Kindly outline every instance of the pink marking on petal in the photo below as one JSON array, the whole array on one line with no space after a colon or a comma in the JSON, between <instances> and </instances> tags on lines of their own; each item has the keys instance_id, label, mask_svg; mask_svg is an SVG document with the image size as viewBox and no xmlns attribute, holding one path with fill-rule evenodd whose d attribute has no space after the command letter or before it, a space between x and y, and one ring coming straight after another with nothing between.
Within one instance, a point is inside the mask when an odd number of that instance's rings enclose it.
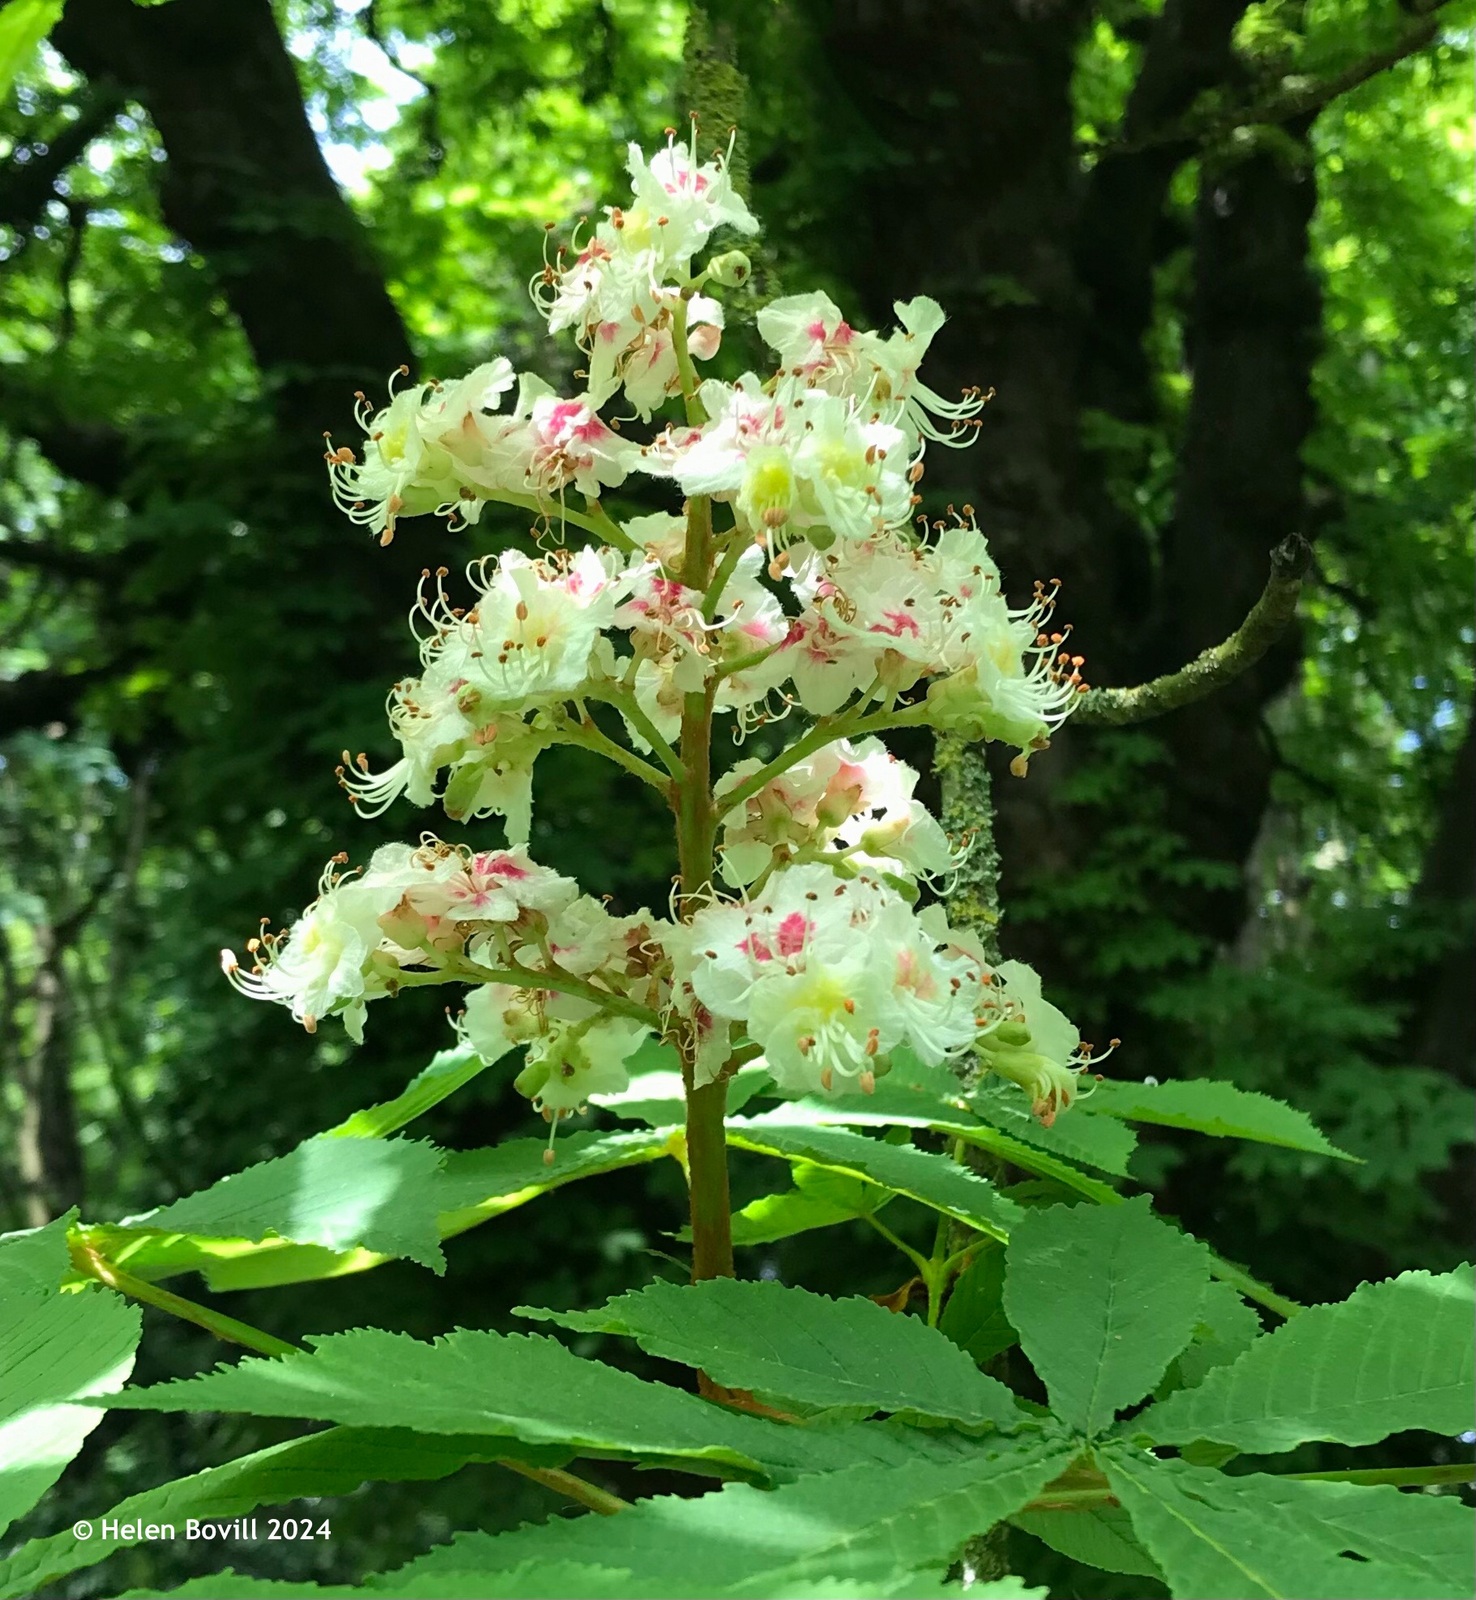
<instances>
[{"instance_id":1,"label":"pink marking on petal","mask_svg":"<svg viewBox=\"0 0 1476 1600\"><path fill-rule=\"evenodd\" d=\"M777 941L780 954L786 957L792 956L801 952L811 925L801 912L793 912L786 916L781 922L777 931Z\"/></svg>"}]
</instances>

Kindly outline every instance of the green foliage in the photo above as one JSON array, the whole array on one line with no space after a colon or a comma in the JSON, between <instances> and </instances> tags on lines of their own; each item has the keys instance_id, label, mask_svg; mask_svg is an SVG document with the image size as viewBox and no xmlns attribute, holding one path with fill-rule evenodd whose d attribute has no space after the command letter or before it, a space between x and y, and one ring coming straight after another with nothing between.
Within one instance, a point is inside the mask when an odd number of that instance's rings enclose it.
<instances>
[{"instance_id":1,"label":"green foliage","mask_svg":"<svg viewBox=\"0 0 1476 1600\"><path fill-rule=\"evenodd\" d=\"M29 65L30 59L61 14L64 0L13 0L0 15L0 95L7 93L18 73Z\"/></svg>"},{"instance_id":2,"label":"green foliage","mask_svg":"<svg viewBox=\"0 0 1476 1600\"><path fill-rule=\"evenodd\" d=\"M436 1227L443 1153L424 1141L341 1139L324 1136L307 1141L291 1153L225 1178L210 1188L107 1230L107 1244L120 1262L132 1262L135 1247L147 1268L150 1243L159 1239L174 1272L180 1269L178 1251L207 1240L237 1240L255 1243L272 1238L338 1252L361 1248L389 1257L403 1256L439 1271L445 1269Z\"/></svg>"},{"instance_id":3,"label":"green foliage","mask_svg":"<svg viewBox=\"0 0 1476 1600\"><path fill-rule=\"evenodd\" d=\"M907 1459L910 1450L884 1430L796 1430L753 1416L725 1412L699 1398L573 1354L551 1338L459 1330L431 1344L366 1328L314 1339L311 1353L270 1360L249 1358L236 1367L128 1394L120 1404L139 1410L223 1412L329 1421L355 1427L403 1427L431 1433L484 1435L596 1458L632 1458L700 1472L727 1470L767 1477L835 1466L854 1452L873 1450L881 1461Z\"/></svg>"},{"instance_id":4,"label":"green foliage","mask_svg":"<svg viewBox=\"0 0 1476 1600\"><path fill-rule=\"evenodd\" d=\"M1011 902L1005 936L1036 937L1097 1028L1128 1043L1108 1079L1047 1129L1014 1088L899 1061L871 1094L789 1102L732 1119L742 1266L784 1279L620 1292L651 1271L675 1230L686 1151L679 1063L651 1045L630 1088L559 1138L549 1166L500 1070L444 1050L398 1094L440 1025L425 996L407 995L348 1069L338 1038L263 1041L259 1022L229 1009L211 948L290 904L342 830L320 822L340 741L380 729L375 603L341 580L343 530L315 522L299 487L317 445L280 436L270 414L281 373L258 368L229 293L230 261L183 242L161 206L174 159L136 102L103 123L56 183L35 188L48 154L92 111L96 89L37 47L57 0L16 0L0 9L0 113L6 203L39 198L28 222L0 214L0 703L33 675L96 686L0 746L0 1111L17 1150L44 1101L26 1074L60 1062L86 1181L87 1221L0 1237L0 1524L27 1512L81 1448L129 1373L140 1319L67 1257L68 1236L148 1284L193 1271L253 1317L253 1295L313 1283L275 1299L274 1316L298 1330L500 1323L514 1299L604 1307L539 1313L578 1335L579 1355L549 1339L460 1330L433 1343L372 1328L314 1338L311 1352L174 1383L220 1354L151 1316L138 1389L0 1560L0 1597L33 1594L121 1550L53 1530L104 1503L118 1521L245 1516L259 1506L334 1499L361 1530L321 1555L320 1584L213 1573L172 1591L190 1595L916 1597L961 1592L948 1576L967 1542L1003 1521L1093 1573L1066 1579L1028 1539L1006 1549L1023 1577L969 1586L984 1598L1137 1594L1105 1574L1161 1580L1183 1600L1470 1594L1470 1519L1450 1485L1450 1437L1470 1426L1470 1274L1404 1272L1265 1332L1235 1284L1296 1313L1183 1232L1153 1218L1137 1187L1258 1272L1305 1296L1409 1263L1446 1268L1465 1247L1451 1164L1472 1137L1472 1090L1419 1048L1422 981L1464 936L1459 913L1419 905L1424 860L1471 701L1469 5L1448 12L1431 46L1337 96L1315 118L1313 260L1323 293L1316 424L1305 451L1315 579L1302 600L1299 681L1268 706L1274 806L1245 873L1196 856L1165 822L1174 775L1153 735L1071 733L1047 759L1074 871ZM432 372L531 349L538 222L573 217L610 193L622 139L680 120L678 0L276 0L319 137L354 203L421 361ZM885 53L836 47L837 22L814 5L710 7L720 38L736 38L754 109L744 131L768 202L758 293L818 279L848 307L885 310L862 211L898 157L872 98L925 101L943 142L906 180L947 215L1005 213L992 160L952 160L946 138L965 110ZM1177 171L1152 223L1154 323L1140 342L1153 407L1129 420L1096 404L1048 419L1084 443L1084 494L1061 510L1085 530L1083 568L1137 602L1141 573L1116 555L1124 518L1152 567L1171 516L1194 360L1186 299L1196 264L1184 244L1199 152L1157 145ZM1183 114L1198 120L1326 82L1409 28L1408 6L1255 5L1238 27L1235 87L1203 93ZM667 893L656 826L577 752L548 755L535 852L611 892L625 911ZM1144 58L1156 3L1089 7L1065 48L1084 165L1109 155ZM538 1471L584 1460L596 1485L643 1497L614 1515L463 1533L399 1572L390 1567L457 1528L508 1526L545 1508L479 1481L444 1500L429 1487L466 1465L509 1460ZM990 301L1006 369L978 374L1014 405L1010 316L1058 314L1007 273L970 258L939 270ZM802 1424L690 1394L643 1357L700 1367L712 1379L806 1413ZM95 466L115 428L127 444L127 479L118 493L76 482L45 453L79 438ZM1193 916L1197 895L1250 882L1251 914L1231 949ZM1210 1470L1236 1450L1339 1467L1367 1481L1303 1481L1272 1471ZM100 1577L109 1590L171 1579L171 1551L137 1549ZM69 1204L39 1193L32 1173L6 1181L7 1227ZM885 1310L854 1291L892 1289L897 1243L927 1281ZM1049 9L1010 15L1025 53L1060 25ZM458 542L417 529L416 564L463 560ZM770 1092L762 1066L729 1086L730 1113ZM680 1492L647 1496L637 1466L689 1474ZM1210 155L1285 139L1276 129L1217 135ZM273 1445L282 1417L335 1425ZM181 1457L237 1460L161 1483ZM808 1416L812 1408L891 1413L888 1423ZM740 315L724 336L731 361L751 336ZM42 980L60 987L49 1036Z\"/></svg>"},{"instance_id":5,"label":"green foliage","mask_svg":"<svg viewBox=\"0 0 1476 1600\"><path fill-rule=\"evenodd\" d=\"M863 1297L838 1301L780 1284L714 1279L683 1287L658 1282L592 1312L554 1313L520 1307L521 1313L579 1332L619 1334L633 1339L650 1354L702 1369L721 1384L816 1408L855 1407L863 1415L881 1411L1011 1430L1023 1420L1006 1386L984 1375L956 1346L915 1319L894 1314Z\"/></svg>"},{"instance_id":6,"label":"green foliage","mask_svg":"<svg viewBox=\"0 0 1476 1600\"><path fill-rule=\"evenodd\" d=\"M64 1575L102 1561L120 1548L141 1541L143 1525L241 1517L263 1506L349 1494L366 1481L428 1481L455 1472L470 1461L501 1459L515 1453L520 1459L539 1460L539 1450L504 1439L421 1434L385 1429L330 1428L129 1496L103 1513L101 1519L132 1525L140 1531L113 1539L79 1538L70 1530L29 1542L0 1564L0 1598L21 1600Z\"/></svg>"},{"instance_id":7,"label":"green foliage","mask_svg":"<svg viewBox=\"0 0 1476 1600\"><path fill-rule=\"evenodd\" d=\"M1006 1255L1003 1247L992 1241L981 1246L955 1280L938 1325L941 1332L963 1348L981 1367L1018 1343L1018 1334L1005 1313L1003 1299L1006 1274Z\"/></svg>"},{"instance_id":8,"label":"green foliage","mask_svg":"<svg viewBox=\"0 0 1476 1600\"><path fill-rule=\"evenodd\" d=\"M804 1584L853 1583L857 1593L885 1593L904 1576L939 1576L970 1531L998 1521L1029 1499L1069 1461L1070 1450L1055 1439L1027 1439L981 1451L965 1462L892 1468L858 1467L801 1479L767 1494L739 1485L696 1499L656 1497L610 1520L548 1525L499 1536L463 1535L448 1546L377 1582L386 1593L424 1573L461 1573L463 1583L479 1587L486 1577L543 1557L619 1566L644 1594L754 1597L805 1592Z\"/></svg>"},{"instance_id":9,"label":"green foliage","mask_svg":"<svg viewBox=\"0 0 1476 1600\"><path fill-rule=\"evenodd\" d=\"M1109 1116L1220 1136L1251 1140L1348 1160L1353 1159L1330 1143L1305 1115L1282 1103L1222 1081L1182 1080L1151 1085L1120 1081L1102 1082L1093 1098L1101 1101L1094 1109Z\"/></svg>"},{"instance_id":10,"label":"green foliage","mask_svg":"<svg viewBox=\"0 0 1476 1600\"><path fill-rule=\"evenodd\" d=\"M731 1119L728 1125L729 1144L865 1179L910 1198L989 1236L1004 1239L1021 1208L999 1194L993 1185L959 1165L939 1159L912 1145L885 1142L838 1127L805 1127L782 1111L757 1117Z\"/></svg>"},{"instance_id":11,"label":"green foliage","mask_svg":"<svg viewBox=\"0 0 1476 1600\"><path fill-rule=\"evenodd\" d=\"M1374 1443L1396 1430L1420 1427L1450 1436L1470 1426L1472 1383L1471 1326L1475 1303L1470 1269L1438 1277L1416 1271L1382 1283L1364 1285L1342 1304L1310 1308L1265 1338L1257 1339L1235 1361L1212 1370L1199 1387L1172 1397L1147 1411L1138 1422L1149 1437L1165 1443L1187 1443L1202 1437L1261 1454L1288 1450L1308 1439L1328 1439L1356 1445Z\"/></svg>"},{"instance_id":12,"label":"green foliage","mask_svg":"<svg viewBox=\"0 0 1476 1600\"><path fill-rule=\"evenodd\" d=\"M817 1228L827 1227L873 1215L895 1197L894 1192L861 1178L804 1162L796 1162L791 1170L795 1188L762 1196L733 1214L733 1239L736 1247L770 1243Z\"/></svg>"},{"instance_id":13,"label":"green foliage","mask_svg":"<svg viewBox=\"0 0 1476 1600\"><path fill-rule=\"evenodd\" d=\"M1174 1594L1201 1600L1426 1600L1456 1600L1470 1589L1463 1570L1470 1560L1469 1518L1455 1501L1411 1499L1392 1488L1349 1489L1346 1485L1299 1482L1256 1475L1230 1477L1179 1461L1151 1461L1119 1444L1101 1451L1102 1466L1137 1535L1162 1570Z\"/></svg>"},{"instance_id":14,"label":"green foliage","mask_svg":"<svg viewBox=\"0 0 1476 1600\"><path fill-rule=\"evenodd\" d=\"M1116 1207L1043 1209L1026 1216L1011 1232L1002 1308L1050 1394L1053 1410L1065 1421L1094 1437L1109 1428L1117 1412L1143 1398L1192 1336L1210 1278L1207 1250L1152 1216L1146 1196Z\"/></svg>"},{"instance_id":15,"label":"green foliage","mask_svg":"<svg viewBox=\"0 0 1476 1600\"><path fill-rule=\"evenodd\" d=\"M0 1240L0 1533L52 1487L103 1415L84 1401L120 1390L131 1372L142 1326L139 1310L105 1289L64 1294L59 1287L67 1265L66 1233L70 1218L62 1218L35 1234Z\"/></svg>"}]
</instances>

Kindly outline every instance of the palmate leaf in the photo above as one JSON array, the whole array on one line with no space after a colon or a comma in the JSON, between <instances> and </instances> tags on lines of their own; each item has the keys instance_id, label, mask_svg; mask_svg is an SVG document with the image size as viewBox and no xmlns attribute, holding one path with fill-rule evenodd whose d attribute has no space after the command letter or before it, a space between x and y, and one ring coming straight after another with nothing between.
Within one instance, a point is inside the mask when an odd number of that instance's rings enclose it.
<instances>
[{"instance_id":1,"label":"palmate leaf","mask_svg":"<svg viewBox=\"0 0 1476 1600\"><path fill-rule=\"evenodd\" d=\"M77 1403L119 1390L131 1371L141 1328L140 1310L100 1286L63 1294L57 1287L68 1267L67 1232L70 1217L64 1217L44 1228L0 1243L0 1531L32 1507L56 1480L104 1415L100 1407Z\"/></svg>"},{"instance_id":2,"label":"palmate leaf","mask_svg":"<svg viewBox=\"0 0 1476 1600\"><path fill-rule=\"evenodd\" d=\"M1358 1159L1332 1145L1304 1113L1278 1100L1223 1081L1202 1079L1181 1079L1153 1085L1108 1079L1098 1084L1091 1098L1092 1113L1220 1136L1238 1138L1350 1161Z\"/></svg>"},{"instance_id":3,"label":"palmate leaf","mask_svg":"<svg viewBox=\"0 0 1476 1600\"><path fill-rule=\"evenodd\" d=\"M893 1468L861 1466L805 1477L767 1493L739 1484L696 1498L658 1496L612 1518L583 1517L497 1535L465 1534L397 1572L376 1577L366 1587L398 1598L420 1575L459 1572L465 1594L485 1594L487 1579L533 1562L570 1561L617 1566L632 1574L626 1594L641 1596L789 1597L804 1594L927 1594L927 1578L938 1579L963 1543L1024 1505L1068 1464L1074 1450L1057 1439L1027 1438L980 1450L961 1462ZM898 1573L917 1574L908 1587L895 1588Z\"/></svg>"},{"instance_id":4,"label":"palmate leaf","mask_svg":"<svg viewBox=\"0 0 1476 1600\"><path fill-rule=\"evenodd\" d=\"M893 1313L863 1296L837 1300L782 1284L719 1278L685 1286L662 1282L616 1297L597 1311L562 1313L519 1307L517 1313L578 1331L631 1336L646 1353L703 1369L718 1383L816 1407L862 1407L867 1412L906 1413L971 1425L1013 1429L1026 1420L1005 1385L981 1374L962 1350L918 1319Z\"/></svg>"},{"instance_id":5,"label":"palmate leaf","mask_svg":"<svg viewBox=\"0 0 1476 1600\"><path fill-rule=\"evenodd\" d=\"M245 1516L260 1507L350 1493L367 1481L424 1481L444 1477L470 1462L513 1457L540 1465L562 1465L571 1455L567 1450L526 1446L506 1438L418 1435L405 1430L328 1428L130 1496L92 1520L96 1528L104 1517L122 1524L173 1523L181 1526L186 1520ZM31 1541L0 1562L0 1600L22 1600L64 1575L105 1560L116 1551L140 1542L131 1537L79 1539L68 1530Z\"/></svg>"},{"instance_id":6,"label":"palmate leaf","mask_svg":"<svg viewBox=\"0 0 1476 1600\"><path fill-rule=\"evenodd\" d=\"M1186 1600L1462 1600L1471 1593L1471 1518L1455 1500L1402 1493L1399 1489L1297 1481L1260 1475L1230 1476L1177 1461L1161 1461L1114 1442L1097 1455L1113 1491L1130 1516L1136 1534L1162 1570L1173 1594Z\"/></svg>"},{"instance_id":7,"label":"palmate leaf","mask_svg":"<svg viewBox=\"0 0 1476 1600\"><path fill-rule=\"evenodd\" d=\"M219 1412L328 1421L356 1427L408 1428L420 1433L502 1437L591 1457L630 1458L700 1473L782 1477L795 1472L829 1470L859 1459L890 1465L925 1459L953 1460L970 1445L962 1435L939 1436L877 1424L800 1428L719 1407L698 1397L573 1354L552 1338L461 1330L432 1342L365 1328L309 1340L311 1351L278 1359L250 1358L199 1377L126 1392L118 1403L135 1410Z\"/></svg>"},{"instance_id":8,"label":"palmate leaf","mask_svg":"<svg viewBox=\"0 0 1476 1600\"><path fill-rule=\"evenodd\" d=\"M1309 1308L1271 1334L1258 1339L1231 1364L1215 1368L1197 1388L1180 1391L1146 1411L1134 1424L1154 1440L1174 1444L1204 1438L1258 1453L1282 1452L1308 1440L1334 1440L1351 1445L1370 1444L1396 1431L1418 1427L1453 1435L1473 1425L1472 1313L1476 1304L1470 1267L1442 1275L1411 1271L1386 1282L1363 1285L1344 1303Z\"/></svg>"},{"instance_id":9,"label":"palmate leaf","mask_svg":"<svg viewBox=\"0 0 1476 1600\"><path fill-rule=\"evenodd\" d=\"M930 1153L911 1145L890 1144L843 1127L797 1125L785 1109L759 1117L729 1119L727 1141L737 1147L813 1164L862 1177L915 1200L995 1238L1005 1238L1012 1224L1024 1214L1021 1207L1000 1194L992 1184L942 1155Z\"/></svg>"},{"instance_id":10,"label":"palmate leaf","mask_svg":"<svg viewBox=\"0 0 1476 1600\"><path fill-rule=\"evenodd\" d=\"M1108 1428L1118 1410L1135 1403L1160 1380L1168 1364L1191 1339L1209 1278L1209 1251L1152 1215L1146 1196L1109 1207L1053 1207L1031 1213L1015 1226L1008 1248L1004 1309L1034 1367L1046 1385L1057 1417L1092 1436Z\"/></svg>"}]
</instances>

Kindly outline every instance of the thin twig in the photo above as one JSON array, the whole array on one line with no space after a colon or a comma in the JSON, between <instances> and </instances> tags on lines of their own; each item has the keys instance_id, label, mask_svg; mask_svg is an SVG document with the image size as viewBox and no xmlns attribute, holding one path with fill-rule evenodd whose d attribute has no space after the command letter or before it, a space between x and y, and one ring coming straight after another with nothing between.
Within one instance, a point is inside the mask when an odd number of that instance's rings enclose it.
<instances>
[{"instance_id":1,"label":"thin twig","mask_svg":"<svg viewBox=\"0 0 1476 1600\"><path fill-rule=\"evenodd\" d=\"M1169 126L1133 139L1116 139L1085 147L1095 160L1135 154L1151 148L1183 144L1209 144L1243 127L1272 126L1315 114L1350 91L1428 45L1438 34L1441 19L1438 13L1445 1L1439 4L1387 46L1356 61L1342 71L1322 80L1283 78L1284 90L1261 101L1225 110L1192 111Z\"/></svg>"},{"instance_id":2,"label":"thin twig","mask_svg":"<svg viewBox=\"0 0 1476 1600\"><path fill-rule=\"evenodd\" d=\"M613 1515L623 1510L632 1509L630 1503L566 1471L555 1469L538 1468L517 1460L502 1457L498 1464L553 1491L582 1504L600 1515Z\"/></svg>"},{"instance_id":3,"label":"thin twig","mask_svg":"<svg viewBox=\"0 0 1476 1600\"><path fill-rule=\"evenodd\" d=\"M1300 535L1291 534L1271 552L1271 574L1259 599L1241 626L1224 642L1207 650L1180 670L1135 687L1094 689L1083 695L1072 719L1076 724L1121 726L1148 721L1197 702L1236 679L1256 664L1282 635L1295 614L1302 581L1311 564L1311 548Z\"/></svg>"}]
</instances>

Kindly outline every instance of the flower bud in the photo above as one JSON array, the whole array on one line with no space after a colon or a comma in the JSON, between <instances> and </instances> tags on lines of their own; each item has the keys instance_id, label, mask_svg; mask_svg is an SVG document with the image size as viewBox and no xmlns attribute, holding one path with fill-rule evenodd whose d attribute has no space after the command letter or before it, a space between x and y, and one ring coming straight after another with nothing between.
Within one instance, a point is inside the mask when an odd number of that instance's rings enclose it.
<instances>
[{"instance_id":1,"label":"flower bud","mask_svg":"<svg viewBox=\"0 0 1476 1600\"><path fill-rule=\"evenodd\" d=\"M752 266L749 258L743 251L734 249L724 253L712 259L707 265L706 276L710 282L725 287L739 287L748 281L752 273Z\"/></svg>"},{"instance_id":2,"label":"flower bud","mask_svg":"<svg viewBox=\"0 0 1476 1600\"><path fill-rule=\"evenodd\" d=\"M517 1093L529 1099L536 1098L548 1081L551 1074L551 1068L547 1060L530 1061L518 1074L514 1080L514 1087Z\"/></svg>"}]
</instances>

